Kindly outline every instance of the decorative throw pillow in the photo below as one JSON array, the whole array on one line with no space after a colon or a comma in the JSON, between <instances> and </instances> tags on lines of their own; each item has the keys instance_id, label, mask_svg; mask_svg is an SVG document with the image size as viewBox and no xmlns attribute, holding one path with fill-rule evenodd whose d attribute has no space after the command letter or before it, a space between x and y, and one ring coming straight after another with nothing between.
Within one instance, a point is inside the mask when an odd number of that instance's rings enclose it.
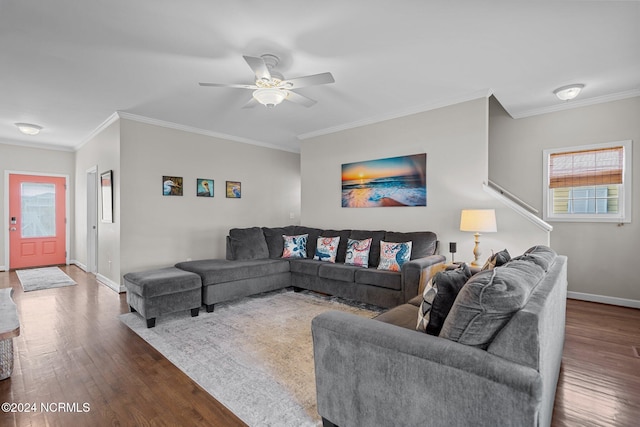
<instances>
[{"instance_id":1,"label":"decorative throw pillow","mask_svg":"<svg viewBox=\"0 0 640 427\"><path fill-rule=\"evenodd\" d=\"M351 265L363 267L368 269L369 256L372 242L372 238L362 240L358 240L349 238L348 240L347 247L345 262L346 265Z\"/></svg>"},{"instance_id":2,"label":"decorative throw pillow","mask_svg":"<svg viewBox=\"0 0 640 427\"><path fill-rule=\"evenodd\" d=\"M284 246L282 258L307 258L307 253L306 248L307 246L308 234L302 234L304 235L287 236L283 235L284 242Z\"/></svg>"},{"instance_id":3,"label":"decorative throw pillow","mask_svg":"<svg viewBox=\"0 0 640 427\"><path fill-rule=\"evenodd\" d=\"M404 263L410 260L412 244L412 242L408 242L396 243L381 241L381 251L378 269L399 272Z\"/></svg>"},{"instance_id":4,"label":"decorative throw pillow","mask_svg":"<svg viewBox=\"0 0 640 427\"><path fill-rule=\"evenodd\" d=\"M472 275L470 268L467 264L462 263L458 268L439 272L432 279L433 285L437 290L437 294L432 302L431 312L425 332L431 335L438 335L454 303L458 294Z\"/></svg>"},{"instance_id":5,"label":"decorative throw pillow","mask_svg":"<svg viewBox=\"0 0 640 427\"><path fill-rule=\"evenodd\" d=\"M335 264L340 238L338 235L337 237L317 237L317 243L315 253L313 258L314 260L327 261Z\"/></svg>"},{"instance_id":6,"label":"decorative throw pillow","mask_svg":"<svg viewBox=\"0 0 640 427\"><path fill-rule=\"evenodd\" d=\"M426 285L422 297L422 301L419 308L418 313L418 321L417 325L416 330L420 331L425 332L430 319L430 316L433 302L436 297L438 290L433 285L433 277Z\"/></svg>"},{"instance_id":7,"label":"decorative throw pillow","mask_svg":"<svg viewBox=\"0 0 640 427\"><path fill-rule=\"evenodd\" d=\"M477 273L470 279L460 291L444 323L439 336L466 345L486 349L505 324L509 322L514 313L522 308L526 303L532 291L544 276L544 270L533 262L524 260L512 260L503 267Z\"/></svg>"},{"instance_id":8,"label":"decorative throw pillow","mask_svg":"<svg viewBox=\"0 0 640 427\"><path fill-rule=\"evenodd\" d=\"M497 253L491 255L487 260L481 270L481 271L488 270L501 266L507 263L511 258L511 257L507 249L505 249Z\"/></svg>"}]
</instances>

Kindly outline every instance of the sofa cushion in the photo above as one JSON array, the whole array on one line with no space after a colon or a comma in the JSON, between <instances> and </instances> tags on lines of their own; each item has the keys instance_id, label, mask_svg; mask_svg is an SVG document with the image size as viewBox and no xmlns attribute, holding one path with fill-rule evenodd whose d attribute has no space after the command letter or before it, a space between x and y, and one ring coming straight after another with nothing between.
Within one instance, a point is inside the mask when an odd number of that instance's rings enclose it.
<instances>
[{"instance_id":1,"label":"sofa cushion","mask_svg":"<svg viewBox=\"0 0 640 427\"><path fill-rule=\"evenodd\" d=\"M379 263L380 257L380 241L385 237L386 231L381 230L377 231L361 230L352 230L349 238L356 240L362 240L372 238L371 247L369 258L369 266L373 267L377 267Z\"/></svg>"},{"instance_id":2,"label":"sofa cushion","mask_svg":"<svg viewBox=\"0 0 640 427\"><path fill-rule=\"evenodd\" d=\"M369 264L369 260L372 238L361 240L348 239L346 256L345 259L345 264L368 268Z\"/></svg>"},{"instance_id":3,"label":"sofa cushion","mask_svg":"<svg viewBox=\"0 0 640 427\"><path fill-rule=\"evenodd\" d=\"M301 226L295 226L294 231L296 235L308 234L307 247L306 254L307 252L307 257L312 258L315 253L317 239L321 234L323 230L316 228Z\"/></svg>"},{"instance_id":4,"label":"sofa cushion","mask_svg":"<svg viewBox=\"0 0 640 427\"><path fill-rule=\"evenodd\" d=\"M330 237L321 237L323 236L317 238L317 241L315 253L313 257L314 260L324 261L326 262L335 263L337 255L340 236Z\"/></svg>"},{"instance_id":5,"label":"sofa cushion","mask_svg":"<svg viewBox=\"0 0 640 427\"><path fill-rule=\"evenodd\" d=\"M433 286L438 290L432 303L431 313L425 331L429 334L437 336L440 332L446 318L450 311L459 292L472 275L470 268L467 264L463 263L457 268L452 270L447 270L436 273L432 280Z\"/></svg>"},{"instance_id":6,"label":"sofa cushion","mask_svg":"<svg viewBox=\"0 0 640 427\"><path fill-rule=\"evenodd\" d=\"M533 262L522 260L513 260L503 266L481 272L471 277L459 293L445 321L439 336L445 338L471 346L486 349L496 335L511 318L513 314L524 306L533 290L543 277L545 273L541 267Z\"/></svg>"},{"instance_id":7,"label":"sofa cushion","mask_svg":"<svg viewBox=\"0 0 640 427\"><path fill-rule=\"evenodd\" d=\"M340 238L336 260L337 263L345 262L347 247L348 239L352 230L336 230L328 229L321 232L321 236L328 237L339 236Z\"/></svg>"},{"instance_id":8,"label":"sofa cushion","mask_svg":"<svg viewBox=\"0 0 640 427\"><path fill-rule=\"evenodd\" d=\"M390 242L412 242L411 260L419 258L423 258L429 256L434 255L436 251L437 241L436 233L431 232L410 232L406 233L394 232L387 232L383 241Z\"/></svg>"},{"instance_id":9,"label":"sofa cushion","mask_svg":"<svg viewBox=\"0 0 640 427\"><path fill-rule=\"evenodd\" d=\"M297 273L315 276L319 275L318 274L318 269L323 263L323 262L310 259L294 259L289 259L290 267L290 271L293 273Z\"/></svg>"},{"instance_id":10,"label":"sofa cushion","mask_svg":"<svg viewBox=\"0 0 640 427\"><path fill-rule=\"evenodd\" d=\"M249 260L269 258L269 252L265 238L261 228L260 227L243 228L234 228L229 231L229 241L233 260Z\"/></svg>"},{"instance_id":11,"label":"sofa cushion","mask_svg":"<svg viewBox=\"0 0 640 427\"><path fill-rule=\"evenodd\" d=\"M192 272L201 276L203 286L265 276L281 273L289 271L289 262L281 259L276 260L272 259L257 260L237 261L218 259L207 259L177 263L175 266L179 269Z\"/></svg>"},{"instance_id":12,"label":"sofa cushion","mask_svg":"<svg viewBox=\"0 0 640 427\"><path fill-rule=\"evenodd\" d=\"M143 297L147 298L171 294L175 294L201 288L201 280L198 275L184 270L173 267L169 267L155 270L128 273L123 276L127 290Z\"/></svg>"},{"instance_id":13,"label":"sofa cushion","mask_svg":"<svg viewBox=\"0 0 640 427\"><path fill-rule=\"evenodd\" d=\"M407 242L397 243L381 241L380 243L381 249L379 265L376 267L380 270L395 271L399 272L404 263L410 260L412 246L412 242Z\"/></svg>"},{"instance_id":14,"label":"sofa cushion","mask_svg":"<svg viewBox=\"0 0 640 427\"><path fill-rule=\"evenodd\" d=\"M408 329L414 330L416 326L415 320L417 315L418 307L411 304L401 304L373 318L376 320L402 327Z\"/></svg>"},{"instance_id":15,"label":"sofa cushion","mask_svg":"<svg viewBox=\"0 0 640 427\"><path fill-rule=\"evenodd\" d=\"M358 269L355 274L355 282L362 284L370 285L395 290L401 290L402 277L401 273L392 271L373 269Z\"/></svg>"},{"instance_id":16,"label":"sofa cushion","mask_svg":"<svg viewBox=\"0 0 640 427\"><path fill-rule=\"evenodd\" d=\"M413 306L419 307L423 299L423 296L420 294L410 299L407 303L408 304L415 305Z\"/></svg>"},{"instance_id":17,"label":"sofa cushion","mask_svg":"<svg viewBox=\"0 0 640 427\"><path fill-rule=\"evenodd\" d=\"M534 263L538 265L546 272L554 261L557 256L557 254L554 250L549 247L541 245L537 245L530 248L523 254L513 259L516 260L520 260L529 261Z\"/></svg>"},{"instance_id":18,"label":"sofa cushion","mask_svg":"<svg viewBox=\"0 0 640 427\"><path fill-rule=\"evenodd\" d=\"M331 264L323 263L318 269L318 277L340 281L349 282L354 282L355 272L361 268L357 267L341 264Z\"/></svg>"},{"instance_id":19,"label":"sofa cushion","mask_svg":"<svg viewBox=\"0 0 640 427\"><path fill-rule=\"evenodd\" d=\"M273 228L263 227L262 229L268 249L269 253L269 258L275 259L282 257L284 246L284 242L283 235L294 235L294 226L288 226L286 227L281 227Z\"/></svg>"},{"instance_id":20,"label":"sofa cushion","mask_svg":"<svg viewBox=\"0 0 640 427\"><path fill-rule=\"evenodd\" d=\"M291 236L283 235L284 243L282 258L307 258L307 244L309 236L308 234L304 234L300 235L295 235Z\"/></svg>"}]
</instances>

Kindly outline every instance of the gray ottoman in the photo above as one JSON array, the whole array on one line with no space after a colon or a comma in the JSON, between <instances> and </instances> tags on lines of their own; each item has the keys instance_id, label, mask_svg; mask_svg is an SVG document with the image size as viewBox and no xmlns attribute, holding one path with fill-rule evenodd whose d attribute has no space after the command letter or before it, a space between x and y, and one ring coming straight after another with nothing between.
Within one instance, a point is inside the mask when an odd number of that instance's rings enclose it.
<instances>
[{"instance_id":1,"label":"gray ottoman","mask_svg":"<svg viewBox=\"0 0 640 427\"><path fill-rule=\"evenodd\" d=\"M132 312L137 312L146 320L148 329L155 326L156 317L173 312L190 309L192 317L198 316L202 298L200 275L172 267L162 269L133 273L128 273L123 276L127 293L126 298Z\"/></svg>"}]
</instances>

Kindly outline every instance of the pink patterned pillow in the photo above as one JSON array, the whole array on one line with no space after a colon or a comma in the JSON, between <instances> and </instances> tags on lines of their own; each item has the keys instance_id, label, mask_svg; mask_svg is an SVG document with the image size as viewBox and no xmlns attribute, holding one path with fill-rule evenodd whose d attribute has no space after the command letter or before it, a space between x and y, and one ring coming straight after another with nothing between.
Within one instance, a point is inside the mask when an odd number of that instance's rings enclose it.
<instances>
[{"instance_id":1,"label":"pink patterned pillow","mask_svg":"<svg viewBox=\"0 0 640 427\"><path fill-rule=\"evenodd\" d=\"M380 261L377 269L399 272L401 270L401 266L406 262L410 260L412 246L412 242L396 243L381 241L381 248Z\"/></svg>"},{"instance_id":2,"label":"pink patterned pillow","mask_svg":"<svg viewBox=\"0 0 640 427\"><path fill-rule=\"evenodd\" d=\"M368 268L368 263L370 250L371 246L372 238L362 240L348 239L346 256L345 263L347 265L351 265L363 267Z\"/></svg>"}]
</instances>

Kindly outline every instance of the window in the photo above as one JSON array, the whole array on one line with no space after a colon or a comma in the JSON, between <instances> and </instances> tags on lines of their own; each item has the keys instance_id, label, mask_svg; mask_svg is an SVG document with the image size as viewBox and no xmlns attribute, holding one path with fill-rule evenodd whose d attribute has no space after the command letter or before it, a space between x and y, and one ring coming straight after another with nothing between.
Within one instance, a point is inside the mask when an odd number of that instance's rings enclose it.
<instances>
[{"instance_id":1,"label":"window","mask_svg":"<svg viewBox=\"0 0 640 427\"><path fill-rule=\"evenodd\" d=\"M628 222L631 220L631 182L632 140L586 146L544 150L544 219L554 221Z\"/></svg>"}]
</instances>

